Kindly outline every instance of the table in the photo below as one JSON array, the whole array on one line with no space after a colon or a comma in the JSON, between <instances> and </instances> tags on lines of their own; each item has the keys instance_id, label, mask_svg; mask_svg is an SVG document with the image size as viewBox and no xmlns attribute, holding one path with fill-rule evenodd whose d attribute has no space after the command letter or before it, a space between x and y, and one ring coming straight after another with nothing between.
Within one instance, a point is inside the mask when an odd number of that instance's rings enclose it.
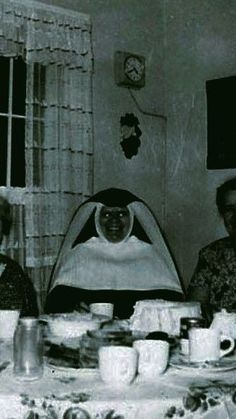
<instances>
[{"instance_id":1,"label":"table","mask_svg":"<svg viewBox=\"0 0 236 419\"><path fill-rule=\"evenodd\" d=\"M12 350L12 345L2 341L0 345L0 419L94 419L147 419L180 418L189 419L193 418L218 419L236 418L236 370L226 372L206 377L202 377L199 373L190 374L171 367L153 383L144 383L138 378L129 386L122 389L110 388L101 381L98 371L73 371L52 369L45 362L44 374L42 379L32 382L18 382L13 375ZM80 411L80 416L73 412L72 408Z\"/></svg>"}]
</instances>

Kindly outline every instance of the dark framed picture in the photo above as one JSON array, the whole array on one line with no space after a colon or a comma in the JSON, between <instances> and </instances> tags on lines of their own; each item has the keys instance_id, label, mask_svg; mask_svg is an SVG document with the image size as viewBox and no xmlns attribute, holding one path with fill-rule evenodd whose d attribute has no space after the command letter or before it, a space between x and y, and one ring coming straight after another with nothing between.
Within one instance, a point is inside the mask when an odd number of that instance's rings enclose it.
<instances>
[{"instance_id":1,"label":"dark framed picture","mask_svg":"<svg viewBox=\"0 0 236 419\"><path fill-rule=\"evenodd\" d=\"M207 169L225 169L236 168L236 108L235 104L236 98L236 76L222 78L206 81L207 107Z\"/></svg>"}]
</instances>

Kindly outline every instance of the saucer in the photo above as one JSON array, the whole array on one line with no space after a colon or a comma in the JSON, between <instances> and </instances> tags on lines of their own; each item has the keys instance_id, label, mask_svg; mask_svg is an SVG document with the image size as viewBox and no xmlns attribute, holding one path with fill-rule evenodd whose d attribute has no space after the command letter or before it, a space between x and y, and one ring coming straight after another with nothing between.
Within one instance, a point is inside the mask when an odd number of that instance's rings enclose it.
<instances>
[{"instance_id":1,"label":"saucer","mask_svg":"<svg viewBox=\"0 0 236 419\"><path fill-rule=\"evenodd\" d=\"M53 371L56 371L65 373L69 373L69 374L73 373L77 375L78 374L89 375L98 375L99 373L99 369L97 368L78 368L72 367L68 365L68 366L56 364L54 359L47 357L45 362L48 368L49 368Z\"/></svg>"},{"instance_id":2,"label":"saucer","mask_svg":"<svg viewBox=\"0 0 236 419\"><path fill-rule=\"evenodd\" d=\"M194 362L189 362L188 357L183 355L179 353L176 353L170 358L169 365L176 368L180 370L191 371L195 371L207 373L218 373L236 369L236 357L234 356L223 357L216 361Z\"/></svg>"}]
</instances>

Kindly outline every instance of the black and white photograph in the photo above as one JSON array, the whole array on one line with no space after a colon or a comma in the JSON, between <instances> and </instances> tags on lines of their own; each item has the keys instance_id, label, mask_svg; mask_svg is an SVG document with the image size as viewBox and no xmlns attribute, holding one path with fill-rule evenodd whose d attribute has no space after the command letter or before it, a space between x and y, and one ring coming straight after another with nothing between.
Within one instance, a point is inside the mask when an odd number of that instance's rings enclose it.
<instances>
[{"instance_id":1,"label":"black and white photograph","mask_svg":"<svg viewBox=\"0 0 236 419\"><path fill-rule=\"evenodd\" d=\"M0 0L0 419L236 419L236 47L236 0Z\"/></svg>"}]
</instances>

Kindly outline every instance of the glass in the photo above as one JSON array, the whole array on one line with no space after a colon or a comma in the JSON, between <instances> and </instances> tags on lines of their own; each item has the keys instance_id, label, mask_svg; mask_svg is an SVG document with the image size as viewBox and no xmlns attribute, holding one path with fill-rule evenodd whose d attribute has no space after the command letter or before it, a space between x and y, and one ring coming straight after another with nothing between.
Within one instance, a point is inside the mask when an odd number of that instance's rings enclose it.
<instances>
[{"instance_id":1,"label":"glass","mask_svg":"<svg viewBox=\"0 0 236 419\"><path fill-rule=\"evenodd\" d=\"M19 57L14 59L13 64L13 114L21 115L25 115L25 110L26 90L26 81L27 69L26 64L21 57Z\"/></svg>"},{"instance_id":2,"label":"glass","mask_svg":"<svg viewBox=\"0 0 236 419\"><path fill-rule=\"evenodd\" d=\"M6 117L0 116L0 130L1 134L0 141L0 169L1 167L0 174L0 186L6 186L6 182L7 164L7 147L8 149L7 138L8 128L7 126L8 122Z\"/></svg>"},{"instance_id":3,"label":"glass","mask_svg":"<svg viewBox=\"0 0 236 419\"><path fill-rule=\"evenodd\" d=\"M10 58L0 56L0 69L1 73L0 86L1 95L0 106L0 112L3 113L8 113L9 92L9 68Z\"/></svg>"},{"instance_id":4,"label":"glass","mask_svg":"<svg viewBox=\"0 0 236 419\"><path fill-rule=\"evenodd\" d=\"M11 153L12 151L11 158L11 186L16 187L14 186L25 187L25 119L13 118L12 121L12 146Z\"/></svg>"},{"instance_id":5,"label":"glass","mask_svg":"<svg viewBox=\"0 0 236 419\"><path fill-rule=\"evenodd\" d=\"M191 328L198 328L205 327L205 321L203 318L197 317L184 317L186 318L181 318L180 323L181 323L180 330L180 338L187 339L188 339L188 333Z\"/></svg>"},{"instance_id":6,"label":"glass","mask_svg":"<svg viewBox=\"0 0 236 419\"><path fill-rule=\"evenodd\" d=\"M31 317L20 318L14 336L14 373L17 378L24 380L35 380L40 378L43 374L43 344L42 329L39 323L38 319Z\"/></svg>"}]
</instances>

